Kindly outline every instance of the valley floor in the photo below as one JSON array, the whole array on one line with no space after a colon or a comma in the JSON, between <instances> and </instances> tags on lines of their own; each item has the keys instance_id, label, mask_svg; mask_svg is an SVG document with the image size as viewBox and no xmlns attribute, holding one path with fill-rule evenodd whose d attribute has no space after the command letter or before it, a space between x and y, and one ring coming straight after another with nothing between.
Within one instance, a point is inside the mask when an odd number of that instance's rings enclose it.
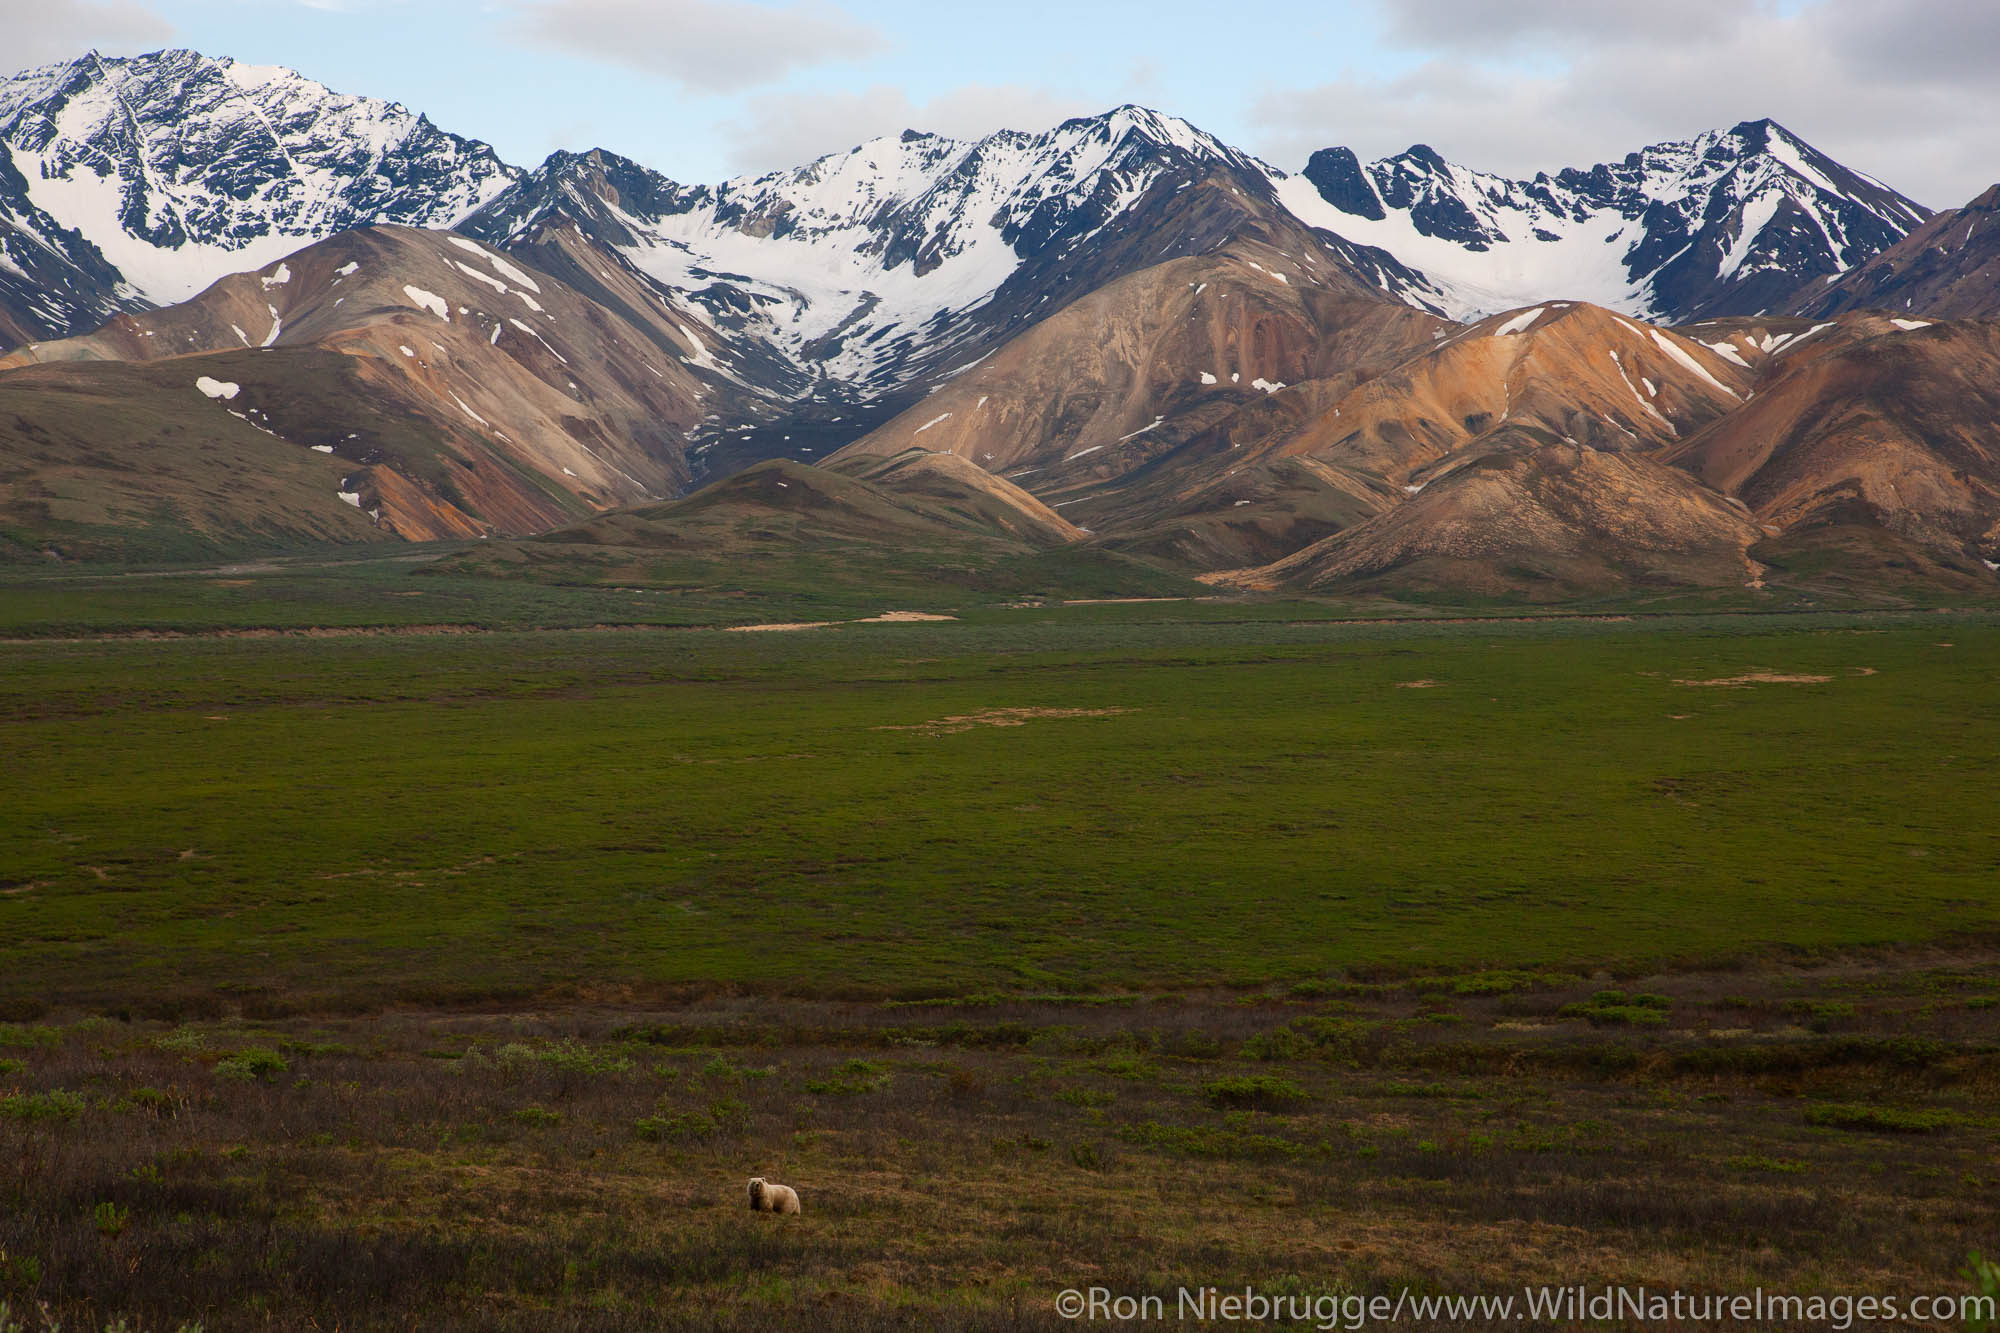
<instances>
[{"instance_id":1,"label":"valley floor","mask_svg":"<svg viewBox=\"0 0 2000 1333\"><path fill-rule=\"evenodd\" d=\"M258 567L175 579L8 582L0 597L0 1163L0 1316L84 1327L596 1328L824 1326L1057 1327L1056 1292L1093 1285L1137 1297L1202 1284L1333 1295L1513 1291L1525 1283L1897 1295L1968 1292L1967 1254L1999 1250L2000 838L1989 815L2000 753L2000 614L1987 611L1556 617L1487 613L1380 620L1380 607L1228 600L923 607L958 619L853 623L904 605L795 601L768 619L845 622L787 633L715 633L743 616L640 589L570 589L433 577L406 563L332 580ZM759 1173L800 1188L803 1218L751 1216L742 1181Z\"/></svg>"}]
</instances>

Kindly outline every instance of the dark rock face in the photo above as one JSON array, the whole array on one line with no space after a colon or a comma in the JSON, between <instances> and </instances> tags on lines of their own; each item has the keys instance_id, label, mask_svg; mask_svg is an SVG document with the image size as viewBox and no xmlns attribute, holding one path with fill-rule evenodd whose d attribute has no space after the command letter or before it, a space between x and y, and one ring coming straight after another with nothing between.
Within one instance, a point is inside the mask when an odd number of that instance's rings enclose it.
<instances>
[{"instance_id":1,"label":"dark rock face","mask_svg":"<svg viewBox=\"0 0 2000 1333\"><path fill-rule=\"evenodd\" d=\"M120 275L81 233L65 227L32 203L27 182L6 156L0 155L0 348L63 336L73 330L94 328L121 312L146 305L122 286Z\"/></svg>"},{"instance_id":2,"label":"dark rock face","mask_svg":"<svg viewBox=\"0 0 2000 1333\"><path fill-rule=\"evenodd\" d=\"M1345 213L1372 220L1381 220L1387 216L1381 200L1376 194L1353 151L1343 146L1316 151L1309 160L1303 174L1317 189L1321 197Z\"/></svg>"},{"instance_id":3,"label":"dark rock face","mask_svg":"<svg viewBox=\"0 0 2000 1333\"><path fill-rule=\"evenodd\" d=\"M1812 282L1793 294L1786 306L1792 313L1811 318L1827 318L1851 310L1868 308L1955 318L1993 319L2000 316L2000 185L1996 185L1963 207L1941 213L1896 244L1832 282Z\"/></svg>"}]
</instances>

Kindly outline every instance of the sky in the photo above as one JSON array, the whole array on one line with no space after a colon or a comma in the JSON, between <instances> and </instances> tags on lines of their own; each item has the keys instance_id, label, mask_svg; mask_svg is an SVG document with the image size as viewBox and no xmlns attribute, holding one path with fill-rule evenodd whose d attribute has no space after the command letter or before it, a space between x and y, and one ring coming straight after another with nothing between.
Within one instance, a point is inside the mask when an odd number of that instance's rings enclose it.
<instances>
[{"instance_id":1,"label":"sky","mask_svg":"<svg viewBox=\"0 0 2000 1333\"><path fill-rule=\"evenodd\" d=\"M1035 130L1131 101L1177 115L1290 171L1318 147L1343 144L1370 158L1427 142L1450 160L1516 176L1616 159L1641 146L1769 115L1832 156L1935 208L1961 205L2000 177L2000 0L1330 0L1257 4L1147 0L408 0L0 0L0 66L20 69L96 49L113 55L176 46L296 69L340 91L401 100L449 131L491 142L507 161L531 166L556 149L610 148L685 183L778 169L909 127L968 137L1003 128Z\"/></svg>"}]
</instances>

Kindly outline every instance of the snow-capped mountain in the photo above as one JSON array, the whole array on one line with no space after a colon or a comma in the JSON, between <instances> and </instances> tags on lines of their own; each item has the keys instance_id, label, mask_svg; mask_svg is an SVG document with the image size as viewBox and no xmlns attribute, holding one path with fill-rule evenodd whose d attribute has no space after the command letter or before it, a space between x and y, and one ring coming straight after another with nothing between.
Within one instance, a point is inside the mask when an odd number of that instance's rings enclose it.
<instances>
[{"instance_id":1,"label":"snow-capped mountain","mask_svg":"<svg viewBox=\"0 0 2000 1333\"><path fill-rule=\"evenodd\" d=\"M718 471L775 454L812 458L848 442L990 354L1009 338L1122 276L1179 258L1209 254L1234 241L1256 241L1296 258L1300 280L1356 300L1383 302L1430 297L1427 280L1390 257L1306 226L1276 203L1272 168L1177 119L1129 105L1038 134L1004 131L974 142L912 132L872 141L797 169L710 186L683 186L610 153L558 154L463 224L461 230L550 266L560 262L543 251L574 231L731 335L720 361L739 382L762 391L763 404L735 423L713 423L698 444L704 470Z\"/></svg>"},{"instance_id":2,"label":"snow-capped mountain","mask_svg":"<svg viewBox=\"0 0 2000 1333\"><path fill-rule=\"evenodd\" d=\"M77 331L114 309L137 309L185 300L226 274L255 269L318 239L370 222L446 228L502 191L518 175L482 143L449 135L398 103L338 94L287 69L248 65L186 51L165 51L126 59L88 55L0 81L0 250L14 269L56 269L69 284L45 284L42 304L28 313L49 334Z\"/></svg>"},{"instance_id":3,"label":"snow-capped mountain","mask_svg":"<svg viewBox=\"0 0 2000 1333\"><path fill-rule=\"evenodd\" d=\"M779 348L804 381L824 380L879 392L896 388L957 355L980 334L1019 316L1039 317L1124 270L1212 249L1226 238L1227 227L1157 226L1170 201L1202 184L1235 196L1244 215L1270 204L1267 182L1279 173L1181 120L1130 105L1038 134L1004 131L973 142L908 131L787 171L710 186L685 187L611 154L558 154L466 223L463 230L498 243L518 243L548 217L566 217L668 288L688 292L722 324ZM1423 289L1422 279L1389 259L1345 246L1371 281L1398 291Z\"/></svg>"},{"instance_id":4,"label":"snow-capped mountain","mask_svg":"<svg viewBox=\"0 0 2000 1333\"><path fill-rule=\"evenodd\" d=\"M1301 218L1354 240L1381 247L1430 277L1442 292L1444 312L1456 318L1477 316L1552 298L1586 300L1644 318L1674 322L1773 309L1806 284L1841 273L1894 244L1929 216L1929 211L1880 183L1840 165L1769 119L1643 149L1616 162L1517 181L1448 163L1426 145L1365 165L1345 147L1316 152L1301 175L1277 180L1278 197Z\"/></svg>"},{"instance_id":5,"label":"snow-capped mountain","mask_svg":"<svg viewBox=\"0 0 2000 1333\"><path fill-rule=\"evenodd\" d=\"M562 218L666 288L687 294L742 340L766 392L789 399L838 385L850 399L908 388L985 350L995 329L1019 328L1124 271L1214 248L1249 221L1290 231L1308 226L1342 269L1383 294L1459 318L1553 298L1587 299L1646 318L1675 320L1763 310L1888 248L1928 216L1919 205L1831 160L1768 120L1648 148L1615 163L1516 181L1450 164L1425 147L1365 165L1348 149L1323 149L1298 176L1271 167L1178 119L1130 106L1034 134L1008 130L974 142L906 131L783 173L689 187L606 153L558 154L528 174L397 104L336 93L294 72L169 50L123 60L90 55L0 81L0 335L11 340L85 331L112 313L184 300L224 274L258 268L303 245L360 224L454 227L502 244L527 244L536 229ZM1189 208L1183 194L1231 206Z\"/></svg>"}]
</instances>

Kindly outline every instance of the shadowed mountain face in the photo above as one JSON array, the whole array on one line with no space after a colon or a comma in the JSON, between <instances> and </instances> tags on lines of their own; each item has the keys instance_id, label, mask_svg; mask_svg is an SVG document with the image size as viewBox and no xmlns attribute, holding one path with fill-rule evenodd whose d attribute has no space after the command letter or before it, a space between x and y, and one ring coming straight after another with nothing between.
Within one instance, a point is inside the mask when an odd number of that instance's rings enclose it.
<instances>
[{"instance_id":1,"label":"shadowed mountain face","mask_svg":"<svg viewBox=\"0 0 2000 1333\"><path fill-rule=\"evenodd\" d=\"M1837 281L1809 286L1795 297L1789 308L1803 317L1823 318L1858 308L1963 319L2000 318L2000 185L1995 185L1962 208L1938 214L1895 245L1841 275Z\"/></svg>"}]
</instances>

